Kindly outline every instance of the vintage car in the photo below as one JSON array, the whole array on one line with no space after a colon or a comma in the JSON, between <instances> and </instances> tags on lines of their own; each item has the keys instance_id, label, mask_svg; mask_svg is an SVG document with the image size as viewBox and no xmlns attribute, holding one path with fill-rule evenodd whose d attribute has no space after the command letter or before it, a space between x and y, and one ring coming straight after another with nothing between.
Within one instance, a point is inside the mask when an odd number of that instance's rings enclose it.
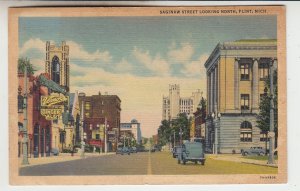
<instances>
[{"instance_id":1,"label":"vintage car","mask_svg":"<svg viewBox=\"0 0 300 191\"><path fill-rule=\"evenodd\" d=\"M241 153L243 156L252 155L258 155L262 156L265 155L266 152L265 149L264 149L261 147L251 147L247 149L243 149L242 148Z\"/></svg>"},{"instance_id":2,"label":"vintage car","mask_svg":"<svg viewBox=\"0 0 300 191\"><path fill-rule=\"evenodd\" d=\"M198 161L199 162L203 165L205 164L204 144L200 142L187 142L182 145L181 153L177 156L178 162L179 165L180 163L185 165L188 161L194 162L196 165Z\"/></svg>"},{"instance_id":3,"label":"vintage car","mask_svg":"<svg viewBox=\"0 0 300 191\"><path fill-rule=\"evenodd\" d=\"M173 158L176 158L179 152L179 149L181 152L181 146L175 146L174 148L173 146L172 152Z\"/></svg>"},{"instance_id":4,"label":"vintage car","mask_svg":"<svg viewBox=\"0 0 300 191\"><path fill-rule=\"evenodd\" d=\"M126 154L130 155L130 149L129 151L128 147L118 147L116 151L116 154L122 154L120 155Z\"/></svg>"}]
</instances>

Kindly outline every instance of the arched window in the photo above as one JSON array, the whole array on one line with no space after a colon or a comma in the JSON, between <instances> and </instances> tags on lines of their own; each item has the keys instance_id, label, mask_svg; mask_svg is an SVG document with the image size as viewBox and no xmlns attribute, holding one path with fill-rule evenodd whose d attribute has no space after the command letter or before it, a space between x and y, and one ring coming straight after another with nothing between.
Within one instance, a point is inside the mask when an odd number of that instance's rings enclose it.
<instances>
[{"instance_id":1,"label":"arched window","mask_svg":"<svg viewBox=\"0 0 300 191\"><path fill-rule=\"evenodd\" d=\"M243 142L252 142L252 124L248 121L243 121L240 126L240 141Z\"/></svg>"},{"instance_id":2,"label":"arched window","mask_svg":"<svg viewBox=\"0 0 300 191\"><path fill-rule=\"evenodd\" d=\"M57 83L59 84L60 82L60 65L59 58L56 56L54 56L52 60L52 80Z\"/></svg>"},{"instance_id":3,"label":"arched window","mask_svg":"<svg viewBox=\"0 0 300 191\"><path fill-rule=\"evenodd\" d=\"M248 121L243 121L241 124L240 128L243 129L248 129L248 128L252 129L252 124Z\"/></svg>"}]
</instances>

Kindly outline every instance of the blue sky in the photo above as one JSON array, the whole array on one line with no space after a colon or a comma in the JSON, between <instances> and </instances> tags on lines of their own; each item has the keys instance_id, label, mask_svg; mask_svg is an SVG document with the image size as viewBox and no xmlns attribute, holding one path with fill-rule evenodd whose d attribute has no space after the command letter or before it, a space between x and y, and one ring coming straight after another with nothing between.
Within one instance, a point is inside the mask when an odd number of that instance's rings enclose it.
<instances>
[{"instance_id":1,"label":"blue sky","mask_svg":"<svg viewBox=\"0 0 300 191\"><path fill-rule=\"evenodd\" d=\"M39 72L44 72L45 44L48 40L58 45L64 40L70 47L70 75L71 91L80 90L93 94L99 91L119 95L122 101L122 114L121 121L126 122L136 117L142 124L142 131L147 137L154 133L161 119L161 104L162 94L167 95L169 83L180 83L182 96L190 96L193 90L200 89L205 92L206 88L204 62L218 42L232 41L241 39L270 38L277 38L276 16L242 16L236 17L228 16L226 17L120 17L58 18L22 17L19 21L19 55L30 59ZM149 112L153 115L153 119L148 117Z\"/></svg>"}]
</instances>

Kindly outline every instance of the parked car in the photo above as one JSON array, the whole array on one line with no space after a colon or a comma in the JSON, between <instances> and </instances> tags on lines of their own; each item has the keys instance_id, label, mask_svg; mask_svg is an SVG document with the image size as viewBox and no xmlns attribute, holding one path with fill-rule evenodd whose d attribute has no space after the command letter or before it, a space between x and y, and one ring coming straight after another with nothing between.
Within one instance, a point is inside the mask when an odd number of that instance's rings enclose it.
<instances>
[{"instance_id":1,"label":"parked car","mask_svg":"<svg viewBox=\"0 0 300 191\"><path fill-rule=\"evenodd\" d=\"M132 152L130 153L137 153L137 148L135 147L131 147L130 151Z\"/></svg>"},{"instance_id":2,"label":"parked car","mask_svg":"<svg viewBox=\"0 0 300 191\"><path fill-rule=\"evenodd\" d=\"M51 150L51 154L55 156L58 156L59 154L59 150L56 148L52 148Z\"/></svg>"},{"instance_id":3,"label":"parked car","mask_svg":"<svg viewBox=\"0 0 300 191\"><path fill-rule=\"evenodd\" d=\"M126 154L130 155L130 151L128 147L118 147L116 151L116 154L122 154L120 155Z\"/></svg>"},{"instance_id":4,"label":"parked car","mask_svg":"<svg viewBox=\"0 0 300 191\"><path fill-rule=\"evenodd\" d=\"M180 146L175 146L174 148L173 146L172 152L173 158L176 158L178 155L179 153L180 155L182 147Z\"/></svg>"},{"instance_id":5,"label":"parked car","mask_svg":"<svg viewBox=\"0 0 300 191\"><path fill-rule=\"evenodd\" d=\"M199 162L203 165L205 164L204 144L200 142L187 142L182 145L181 153L179 153L177 157L178 161L178 164L181 164L180 163L185 165L188 161L194 162L196 165L198 161Z\"/></svg>"},{"instance_id":6,"label":"parked car","mask_svg":"<svg viewBox=\"0 0 300 191\"><path fill-rule=\"evenodd\" d=\"M252 155L258 155L262 156L265 155L265 151L266 153L265 149L264 149L261 147L251 147L248 149L243 149L242 148L241 153L243 156Z\"/></svg>"}]
</instances>

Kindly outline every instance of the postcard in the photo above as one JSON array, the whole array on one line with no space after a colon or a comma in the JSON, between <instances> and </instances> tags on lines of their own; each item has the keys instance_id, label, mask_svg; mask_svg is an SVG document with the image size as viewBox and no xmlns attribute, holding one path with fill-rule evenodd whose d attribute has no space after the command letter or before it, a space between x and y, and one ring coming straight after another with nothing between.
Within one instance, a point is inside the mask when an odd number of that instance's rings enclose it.
<instances>
[{"instance_id":1,"label":"postcard","mask_svg":"<svg viewBox=\"0 0 300 191\"><path fill-rule=\"evenodd\" d=\"M18 7L9 9L9 159L10 185L66 185L171 184L244 184L249 183L262 184L287 183L286 69L285 6L200 6L198 7Z\"/></svg>"}]
</instances>

